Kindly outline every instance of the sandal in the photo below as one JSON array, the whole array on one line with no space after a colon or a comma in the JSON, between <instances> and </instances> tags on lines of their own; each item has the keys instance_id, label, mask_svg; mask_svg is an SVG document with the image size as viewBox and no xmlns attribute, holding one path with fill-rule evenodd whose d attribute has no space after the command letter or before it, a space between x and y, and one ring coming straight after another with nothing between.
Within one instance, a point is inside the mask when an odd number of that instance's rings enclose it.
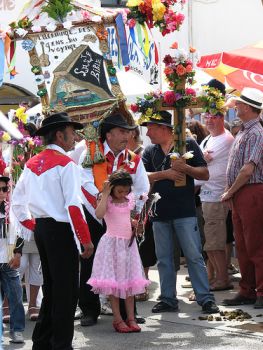
<instances>
[{"instance_id":1,"label":"sandal","mask_svg":"<svg viewBox=\"0 0 263 350\"><path fill-rule=\"evenodd\" d=\"M131 331L132 332L141 332L141 328L138 325L134 319L129 319L131 320L127 320L126 323L129 328Z\"/></svg>"},{"instance_id":2,"label":"sandal","mask_svg":"<svg viewBox=\"0 0 263 350\"><path fill-rule=\"evenodd\" d=\"M147 301L149 298L149 292L147 288L145 288L145 292L140 294L135 295L135 297L136 301L140 302Z\"/></svg>"},{"instance_id":3,"label":"sandal","mask_svg":"<svg viewBox=\"0 0 263 350\"><path fill-rule=\"evenodd\" d=\"M113 326L116 332L121 333L128 333L132 332L132 331L126 323L122 320L118 321L114 321L113 323Z\"/></svg>"},{"instance_id":4,"label":"sandal","mask_svg":"<svg viewBox=\"0 0 263 350\"><path fill-rule=\"evenodd\" d=\"M196 301L196 296L194 292L195 291L192 291L188 298L189 301Z\"/></svg>"},{"instance_id":5,"label":"sandal","mask_svg":"<svg viewBox=\"0 0 263 350\"><path fill-rule=\"evenodd\" d=\"M30 321L36 321L38 319L39 313L39 308L37 307L31 307L29 308L28 309L28 313Z\"/></svg>"}]
</instances>

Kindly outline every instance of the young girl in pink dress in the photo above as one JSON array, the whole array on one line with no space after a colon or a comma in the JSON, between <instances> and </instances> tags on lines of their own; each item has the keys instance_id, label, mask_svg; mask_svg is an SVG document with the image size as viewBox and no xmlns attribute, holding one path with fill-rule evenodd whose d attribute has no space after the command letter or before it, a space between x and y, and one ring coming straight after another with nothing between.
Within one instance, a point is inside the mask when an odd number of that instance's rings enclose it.
<instances>
[{"instance_id":1,"label":"young girl in pink dress","mask_svg":"<svg viewBox=\"0 0 263 350\"><path fill-rule=\"evenodd\" d=\"M135 201L133 193L131 193L132 179L129 173L123 170L117 170L111 174L108 181L105 182L103 191L96 210L96 216L100 219L104 218L107 226L107 231L100 241L95 254L91 278L86 282L91 285L94 293L104 294L109 296L114 318L113 325L116 331L121 333L140 332L141 329L136 322L134 314L134 295L142 293L149 284L149 282L145 277L138 250L135 239L130 245L132 234L132 227L137 225L136 221L131 219L131 210L134 209ZM128 319L124 321L121 316L119 306L119 298L125 299L125 305Z\"/></svg>"}]
</instances>

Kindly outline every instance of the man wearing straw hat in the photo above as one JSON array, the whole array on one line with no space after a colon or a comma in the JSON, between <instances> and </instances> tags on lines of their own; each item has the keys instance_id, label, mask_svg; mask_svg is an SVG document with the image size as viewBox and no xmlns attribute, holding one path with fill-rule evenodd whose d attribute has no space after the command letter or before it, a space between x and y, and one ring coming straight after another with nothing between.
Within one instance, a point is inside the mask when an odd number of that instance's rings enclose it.
<instances>
[{"instance_id":1,"label":"man wearing straw hat","mask_svg":"<svg viewBox=\"0 0 263 350\"><path fill-rule=\"evenodd\" d=\"M38 320L32 335L33 345L33 350L63 349L68 350L72 349L72 342L74 330L74 317L78 296L78 270L79 266L78 251L81 242L83 248L82 257L87 259L93 252L93 245L90 238L89 229L82 208L80 197L81 180L78 166L65 154L74 148L76 137L75 130L83 128L82 124L72 121L66 113L56 113L43 120L41 128L37 130L36 135L43 136L44 142L47 146L45 150L30 159L26 164L23 172L14 190L12 202L12 209L19 222L18 226L22 236L27 237L33 230L40 257L44 281L43 288L43 298Z\"/></svg>"},{"instance_id":2,"label":"man wearing straw hat","mask_svg":"<svg viewBox=\"0 0 263 350\"><path fill-rule=\"evenodd\" d=\"M229 201L232 208L232 212L237 253L241 275L241 280L239 284L240 289L238 294L232 299L223 300L223 305L232 306L248 304L254 304L254 308L258 309L263 308L263 200L263 130L260 119L260 113L263 108L263 93L257 89L251 88L244 88L240 97L234 98L237 115L243 122L241 128L236 137L230 153L227 171L228 188L222 196L222 201Z\"/></svg>"}]
</instances>

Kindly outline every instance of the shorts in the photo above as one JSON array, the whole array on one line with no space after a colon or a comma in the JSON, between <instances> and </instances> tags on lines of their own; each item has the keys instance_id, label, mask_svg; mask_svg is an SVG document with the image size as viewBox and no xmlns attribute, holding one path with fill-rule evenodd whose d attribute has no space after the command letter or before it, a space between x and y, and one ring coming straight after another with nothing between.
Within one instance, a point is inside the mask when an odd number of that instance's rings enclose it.
<instances>
[{"instance_id":1,"label":"shorts","mask_svg":"<svg viewBox=\"0 0 263 350\"><path fill-rule=\"evenodd\" d=\"M229 210L225 204L220 202L203 202L202 205L203 215L205 223L204 225L205 241L204 250L207 251L221 250L225 250L227 233L226 220Z\"/></svg>"}]
</instances>

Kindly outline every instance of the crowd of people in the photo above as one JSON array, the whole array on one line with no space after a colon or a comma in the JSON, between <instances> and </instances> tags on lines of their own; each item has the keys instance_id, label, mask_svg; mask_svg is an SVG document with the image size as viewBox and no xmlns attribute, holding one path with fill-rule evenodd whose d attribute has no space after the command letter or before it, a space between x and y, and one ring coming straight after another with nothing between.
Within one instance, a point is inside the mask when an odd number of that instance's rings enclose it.
<instances>
[{"instance_id":1,"label":"crowd of people","mask_svg":"<svg viewBox=\"0 0 263 350\"><path fill-rule=\"evenodd\" d=\"M136 301L148 299L149 268L157 262L160 284L160 296L152 309L152 313L175 312L179 309L176 291L176 278L181 254L185 257L193 290L191 299L197 302L204 313L210 314L220 312L212 292L233 289L229 276L232 249L234 239L241 276L239 293L232 299L223 300L223 305L229 306L253 304L255 308L263 308L263 237L262 233L263 151L263 136L260 114L263 107L263 94L257 89L245 88L239 97L233 97L228 103L236 107L236 117L229 132L226 128L223 112L204 114L205 125L192 120L188 124L186 148L193 156L186 160L181 157L172 160L174 141L172 114L167 111L160 111L160 119L150 117L143 125L152 144L143 149L138 126L129 124L120 111L113 112L102 121L99 130L104 162L96 163L85 140L80 141L76 131L83 128L82 124L70 119L66 113L56 113L44 119L40 128L35 131L36 135L43 137L45 149L27 161L23 171L12 193L10 216L15 221L18 237L11 258L5 249L6 229L8 221L6 213L9 177L3 174L0 178L0 192L1 254L0 277L3 295L8 301L10 313L10 338L13 343L22 343L25 320L21 285L18 268L23 276L24 270L20 260L27 251L23 246L23 237L34 238L37 249L33 248L35 255L30 280L29 317L36 322L32 337L34 350L71 350L77 304L81 311L80 325L84 327L96 324L105 300L110 303L110 311L113 315L113 326L116 332L123 333L141 332L140 324L146 320L137 313ZM146 215L150 194L159 193L153 216ZM43 297L39 313L37 309L37 296L43 275ZM224 86L217 83L215 87L224 95ZM175 186L185 177L186 186ZM91 165L87 166L88 158Z\"/></svg>"}]
</instances>

